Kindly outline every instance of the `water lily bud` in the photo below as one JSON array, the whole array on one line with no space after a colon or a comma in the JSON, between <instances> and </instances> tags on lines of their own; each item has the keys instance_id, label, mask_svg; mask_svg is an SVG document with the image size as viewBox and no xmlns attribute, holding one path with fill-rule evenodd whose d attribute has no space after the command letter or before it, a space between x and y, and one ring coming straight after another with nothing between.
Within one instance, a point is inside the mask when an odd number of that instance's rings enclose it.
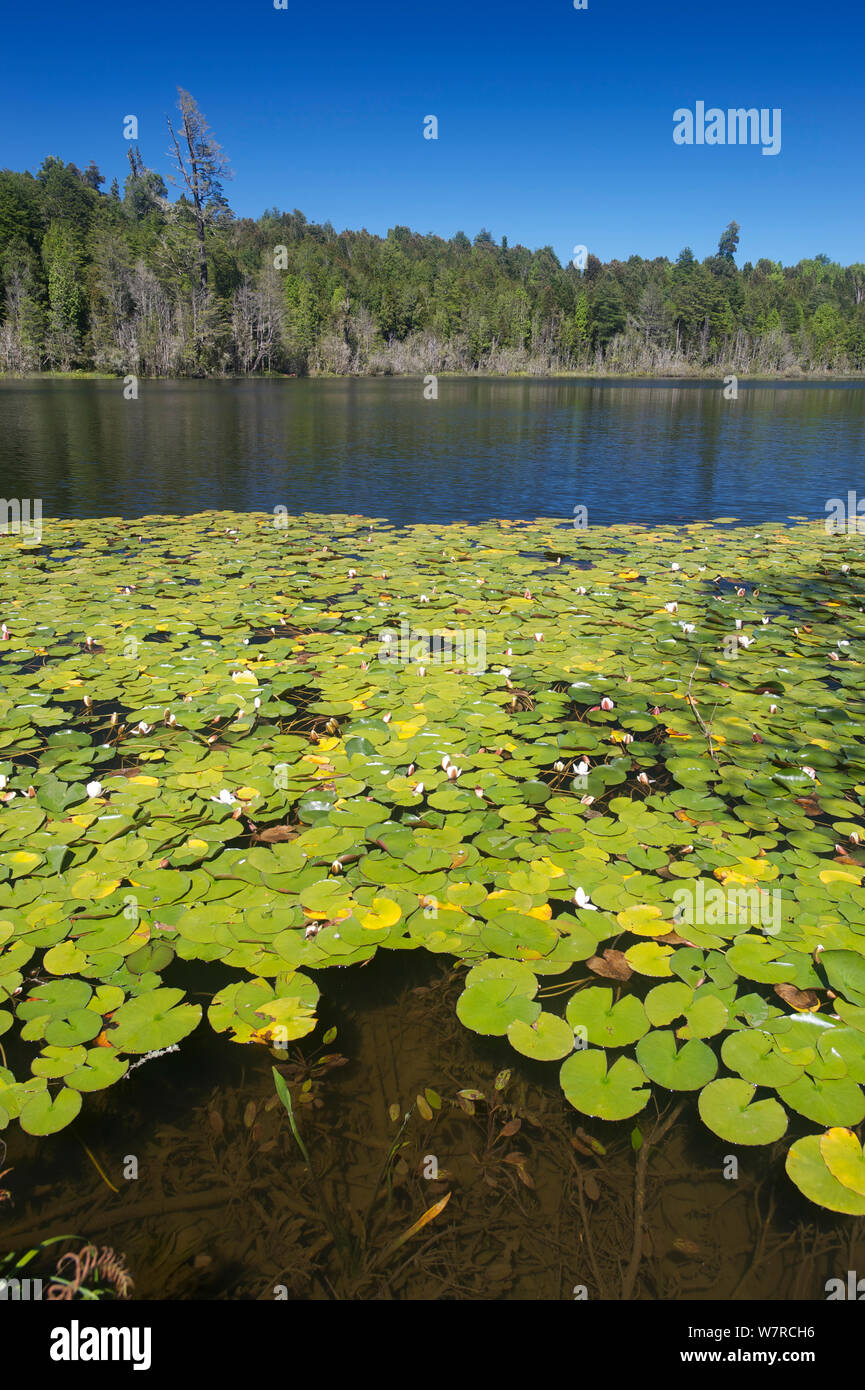
<instances>
[{"instance_id":1,"label":"water lily bud","mask_svg":"<svg viewBox=\"0 0 865 1390\"><path fill-rule=\"evenodd\" d=\"M833 651L829 653L829 659L836 661L840 660L839 654Z\"/></svg>"},{"instance_id":2,"label":"water lily bud","mask_svg":"<svg viewBox=\"0 0 865 1390\"><path fill-rule=\"evenodd\" d=\"M418 674L421 678L425 676L425 667L421 666L418 669Z\"/></svg>"},{"instance_id":3,"label":"water lily bud","mask_svg":"<svg viewBox=\"0 0 865 1390\"><path fill-rule=\"evenodd\" d=\"M335 875L341 874L343 870L343 867L338 858L331 863L331 873Z\"/></svg>"},{"instance_id":4,"label":"water lily bud","mask_svg":"<svg viewBox=\"0 0 865 1390\"><path fill-rule=\"evenodd\" d=\"M2 640L8 640L12 637L10 631L5 622L4 621L0 627L0 635L2 635Z\"/></svg>"},{"instance_id":5,"label":"water lily bud","mask_svg":"<svg viewBox=\"0 0 865 1390\"><path fill-rule=\"evenodd\" d=\"M258 710L261 706L261 702L260 697L256 696L253 701L254 709Z\"/></svg>"},{"instance_id":6,"label":"water lily bud","mask_svg":"<svg viewBox=\"0 0 865 1390\"><path fill-rule=\"evenodd\" d=\"M742 619L735 619L735 624L736 630L741 630L742 626Z\"/></svg>"},{"instance_id":7,"label":"water lily bud","mask_svg":"<svg viewBox=\"0 0 865 1390\"><path fill-rule=\"evenodd\" d=\"M587 594L587 590L584 586L580 586L575 589L575 594L583 596Z\"/></svg>"},{"instance_id":8,"label":"water lily bud","mask_svg":"<svg viewBox=\"0 0 865 1390\"><path fill-rule=\"evenodd\" d=\"M778 706L774 703L769 706L769 715L778 713Z\"/></svg>"},{"instance_id":9,"label":"water lily bud","mask_svg":"<svg viewBox=\"0 0 865 1390\"><path fill-rule=\"evenodd\" d=\"M746 590L743 588L737 588L736 592L738 597L743 598L746 594Z\"/></svg>"},{"instance_id":10,"label":"water lily bud","mask_svg":"<svg viewBox=\"0 0 865 1390\"><path fill-rule=\"evenodd\" d=\"M441 760L441 767L443 771L446 771L449 764L451 760L448 754L444 754Z\"/></svg>"},{"instance_id":11,"label":"water lily bud","mask_svg":"<svg viewBox=\"0 0 865 1390\"><path fill-rule=\"evenodd\" d=\"M595 797L591 795L588 795L581 798L581 804L588 806L590 806L595 802Z\"/></svg>"},{"instance_id":12,"label":"water lily bud","mask_svg":"<svg viewBox=\"0 0 865 1390\"><path fill-rule=\"evenodd\" d=\"M103 787L99 781L91 781L86 784L86 790L88 797L94 798L100 796Z\"/></svg>"},{"instance_id":13,"label":"water lily bud","mask_svg":"<svg viewBox=\"0 0 865 1390\"><path fill-rule=\"evenodd\" d=\"M506 678L510 677L511 673L511 668L502 667L498 673Z\"/></svg>"},{"instance_id":14,"label":"water lily bud","mask_svg":"<svg viewBox=\"0 0 865 1390\"><path fill-rule=\"evenodd\" d=\"M363 660L360 665L360 669L363 671L369 671L369 663Z\"/></svg>"},{"instance_id":15,"label":"water lily bud","mask_svg":"<svg viewBox=\"0 0 865 1390\"><path fill-rule=\"evenodd\" d=\"M681 567L676 561L671 564L671 570L675 571L679 571Z\"/></svg>"},{"instance_id":16,"label":"water lily bud","mask_svg":"<svg viewBox=\"0 0 865 1390\"><path fill-rule=\"evenodd\" d=\"M532 597L531 592L528 588L524 592L524 600L531 600Z\"/></svg>"},{"instance_id":17,"label":"water lily bud","mask_svg":"<svg viewBox=\"0 0 865 1390\"><path fill-rule=\"evenodd\" d=\"M817 775L815 769L807 765L803 765L802 771L813 780L816 780Z\"/></svg>"},{"instance_id":18,"label":"water lily bud","mask_svg":"<svg viewBox=\"0 0 865 1390\"><path fill-rule=\"evenodd\" d=\"M651 713L656 717L660 716L661 712L660 707L654 706L652 709Z\"/></svg>"},{"instance_id":19,"label":"water lily bud","mask_svg":"<svg viewBox=\"0 0 865 1390\"><path fill-rule=\"evenodd\" d=\"M637 781L644 785L649 785L649 780L648 775L644 772L638 773Z\"/></svg>"},{"instance_id":20,"label":"water lily bud","mask_svg":"<svg viewBox=\"0 0 865 1390\"><path fill-rule=\"evenodd\" d=\"M418 601L422 604L427 604L429 601L428 597L424 594L421 594Z\"/></svg>"},{"instance_id":21,"label":"water lily bud","mask_svg":"<svg viewBox=\"0 0 865 1390\"><path fill-rule=\"evenodd\" d=\"M392 712L388 712L382 716L383 722L389 723L392 717Z\"/></svg>"},{"instance_id":22,"label":"water lily bud","mask_svg":"<svg viewBox=\"0 0 865 1390\"><path fill-rule=\"evenodd\" d=\"M424 791L424 782L418 782L413 788L415 795L422 795Z\"/></svg>"},{"instance_id":23,"label":"water lily bud","mask_svg":"<svg viewBox=\"0 0 865 1390\"><path fill-rule=\"evenodd\" d=\"M0 774L0 792L6 789L8 778L4 775Z\"/></svg>"},{"instance_id":24,"label":"water lily bud","mask_svg":"<svg viewBox=\"0 0 865 1390\"><path fill-rule=\"evenodd\" d=\"M557 772L563 772L565 765L562 761L557 761L554 765L554 770Z\"/></svg>"},{"instance_id":25,"label":"water lily bud","mask_svg":"<svg viewBox=\"0 0 865 1390\"><path fill-rule=\"evenodd\" d=\"M665 604L664 606L665 610L671 613L675 613L678 609L678 605L676 601L672 601Z\"/></svg>"},{"instance_id":26,"label":"water lily bud","mask_svg":"<svg viewBox=\"0 0 865 1390\"><path fill-rule=\"evenodd\" d=\"M622 735L621 740L621 744L629 744L633 742L634 738L633 734L627 732Z\"/></svg>"},{"instance_id":27,"label":"water lily bud","mask_svg":"<svg viewBox=\"0 0 865 1390\"><path fill-rule=\"evenodd\" d=\"M543 633L536 632L534 635L534 640L537 642L541 642L543 639Z\"/></svg>"},{"instance_id":28,"label":"water lily bud","mask_svg":"<svg viewBox=\"0 0 865 1390\"><path fill-rule=\"evenodd\" d=\"M110 717L110 725L112 726L116 725L118 716L116 712L113 712Z\"/></svg>"},{"instance_id":29,"label":"water lily bud","mask_svg":"<svg viewBox=\"0 0 865 1390\"><path fill-rule=\"evenodd\" d=\"M447 776L449 780L457 780L461 774L461 770L454 765L452 763L447 769Z\"/></svg>"},{"instance_id":30,"label":"water lily bud","mask_svg":"<svg viewBox=\"0 0 865 1390\"><path fill-rule=\"evenodd\" d=\"M509 657L512 655L512 649L513 648L509 647L506 650L505 655Z\"/></svg>"},{"instance_id":31,"label":"water lily bud","mask_svg":"<svg viewBox=\"0 0 865 1390\"><path fill-rule=\"evenodd\" d=\"M859 845L860 841L859 833L855 831L850 833L849 839L851 843L855 845Z\"/></svg>"},{"instance_id":32,"label":"water lily bud","mask_svg":"<svg viewBox=\"0 0 865 1390\"><path fill-rule=\"evenodd\" d=\"M601 710L609 711L614 708L614 701L609 697L603 697L601 701Z\"/></svg>"},{"instance_id":33,"label":"water lily bud","mask_svg":"<svg viewBox=\"0 0 865 1390\"><path fill-rule=\"evenodd\" d=\"M850 568L849 564L843 564L841 567L841 572L845 574L849 572Z\"/></svg>"},{"instance_id":34,"label":"water lily bud","mask_svg":"<svg viewBox=\"0 0 865 1390\"><path fill-rule=\"evenodd\" d=\"M347 572L347 577L351 579L355 578L357 574L357 570L350 568Z\"/></svg>"}]
</instances>

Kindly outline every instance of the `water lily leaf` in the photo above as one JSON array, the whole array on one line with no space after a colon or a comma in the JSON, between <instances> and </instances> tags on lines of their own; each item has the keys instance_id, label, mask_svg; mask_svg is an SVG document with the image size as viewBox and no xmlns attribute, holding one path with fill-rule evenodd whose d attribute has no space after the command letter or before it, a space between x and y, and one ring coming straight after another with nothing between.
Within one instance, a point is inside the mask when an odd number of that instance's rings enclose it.
<instances>
[{"instance_id":1,"label":"water lily leaf","mask_svg":"<svg viewBox=\"0 0 865 1390\"><path fill-rule=\"evenodd\" d=\"M463 1024L472 1031L486 1035L505 1036L510 1024L519 1020L526 1024L534 1023L541 1011L541 1005L521 993L515 983L506 979L485 981L464 990L457 1000L457 1014Z\"/></svg>"},{"instance_id":2,"label":"water lily leaf","mask_svg":"<svg viewBox=\"0 0 865 1390\"><path fill-rule=\"evenodd\" d=\"M865 1095L860 1087L849 1077L825 1080L802 1074L796 1081L777 1089L779 1097L785 1104L818 1124L837 1126L849 1126L859 1124L865 1116Z\"/></svg>"},{"instance_id":3,"label":"water lily leaf","mask_svg":"<svg viewBox=\"0 0 865 1390\"><path fill-rule=\"evenodd\" d=\"M628 995L613 1005L613 990L594 986L579 991L569 999L566 1011L567 1020L573 1030L584 1030L588 1042L599 1047L609 1046L618 1047L633 1043L649 1030L650 1025L643 1006L634 996Z\"/></svg>"},{"instance_id":4,"label":"water lily leaf","mask_svg":"<svg viewBox=\"0 0 865 1390\"><path fill-rule=\"evenodd\" d=\"M608 1120L618 1120L628 1118L642 1110L648 1102L651 1092L646 1084L647 1078L638 1064L626 1057L620 1057L608 1070L605 1051L598 1049L574 1051L565 1061L560 1071L560 1083L567 1099L580 1113Z\"/></svg>"},{"instance_id":5,"label":"water lily leaf","mask_svg":"<svg viewBox=\"0 0 865 1390\"><path fill-rule=\"evenodd\" d=\"M851 1004L865 1006L865 954L860 954L847 950L826 950L820 954L820 965L825 971L830 984L837 991Z\"/></svg>"},{"instance_id":6,"label":"water lily leaf","mask_svg":"<svg viewBox=\"0 0 865 1390\"><path fill-rule=\"evenodd\" d=\"M823 1136L810 1135L795 1142L788 1151L786 1159L786 1171L792 1182L810 1201L829 1210L857 1216L865 1215L865 1196L839 1182L829 1169L823 1156L821 1145Z\"/></svg>"},{"instance_id":7,"label":"water lily leaf","mask_svg":"<svg viewBox=\"0 0 865 1390\"><path fill-rule=\"evenodd\" d=\"M67 1126L75 1119L81 1108L81 1097L78 1092L64 1087L53 1098L47 1091L43 1091L29 1099L23 1107L20 1114L20 1126L28 1133L35 1136L44 1136L56 1133Z\"/></svg>"},{"instance_id":8,"label":"water lily leaf","mask_svg":"<svg viewBox=\"0 0 865 1390\"><path fill-rule=\"evenodd\" d=\"M565 1021L558 1016L542 1011L532 1024L517 1019L508 1025L507 1036L510 1043L518 1051L529 1057L544 1061L559 1060L574 1049L574 1033Z\"/></svg>"},{"instance_id":9,"label":"water lily leaf","mask_svg":"<svg viewBox=\"0 0 865 1390\"><path fill-rule=\"evenodd\" d=\"M722 1060L727 1067L745 1079L773 1089L790 1084L802 1075L803 1068L781 1058L774 1049L773 1039L769 1034L755 1029L733 1032L725 1038L721 1051Z\"/></svg>"},{"instance_id":10,"label":"water lily leaf","mask_svg":"<svg viewBox=\"0 0 865 1390\"><path fill-rule=\"evenodd\" d=\"M820 1151L822 1158L833 1177L845 1187L865 1198L865 1154L855 1135L847 1128L832 1128L820 1137Z\"/></svg>"},{"instance_id":11,"label":"water lily leaf","mask_svg":"<svg viewBox=\"0 0 865 1390\"><path fill-rule=\"evenodd\" d=\"M685 1091L700 1089L714 1078L717 1070L717 1060L713 1052L705 1043L695 1040L687 1041L677 1051L675 1035L667 1030L654 1030L639 1040L636 1047L637 1060L648 1078L668 1090Z\"/></svg>"},{"instance_id":12,"label":"water lily leaf","mask_svg":"<svg viewBox=\"0 0 865 1390\"><path fill-rule=\"evenodd\" d=\"M709 1129L729 1143L748 1145L772 1143L783 1135L787 1128L787 1116L782 1106L772 1099L753 1101L756 1086L742 1079L724 1078L710 1082L701 1092L698 1101L700 1116Z\"/></svg>"},{"instance_id":13,"label":"water lily leaf","mask_svg":"<svg viewBox=\"0 0 865 1390\"><path fill-rule=\"evenodd\" d=\"M114 1013L110 1040L114 1047L123 1052L142 1053L164 1048L177 1043L194 1029L200 1021L202 1011L200 1005L180 1004L184 992L178 989L160 988L127 1001Z\"/></svg>"}]
</instances>

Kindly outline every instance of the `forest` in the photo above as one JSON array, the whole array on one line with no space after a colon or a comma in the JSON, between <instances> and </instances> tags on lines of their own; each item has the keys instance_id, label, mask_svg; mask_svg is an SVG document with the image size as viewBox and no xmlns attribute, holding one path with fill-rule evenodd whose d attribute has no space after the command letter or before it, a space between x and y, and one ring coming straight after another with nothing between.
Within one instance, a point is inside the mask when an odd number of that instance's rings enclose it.
<instances>
[{"instance_id":1,"label":"forest","mask_svg":"<svg viewBox=\"0 0 865 1390\"><path fill-rule=\"evenodd\" d=\"M368 375L462 372L547 374L556 372L664 375L732 373L779 375L851 375L865 371L865 263L841 266L822 253L789 267L765 258L736 265L740 226L733 221L722 231L716 252L701 261L687 245L677 257L603 262L591 253L563 265L549 245L533 251L482 229L471 239L462 230L449 239L395 225L385 237L308 221L302 212L269 209L256 219L234 217L223 188L232 171L193 98L180 89L177 116L168 122L176 174L173 200L162 176L146 166L138 145L129 143L125 185L107 182L93 161L84 170L57 157L46 157L37 173L0 170L0 372L81 371L149 376L213 376L254 373Z\"/></svg>"}]
</instances>

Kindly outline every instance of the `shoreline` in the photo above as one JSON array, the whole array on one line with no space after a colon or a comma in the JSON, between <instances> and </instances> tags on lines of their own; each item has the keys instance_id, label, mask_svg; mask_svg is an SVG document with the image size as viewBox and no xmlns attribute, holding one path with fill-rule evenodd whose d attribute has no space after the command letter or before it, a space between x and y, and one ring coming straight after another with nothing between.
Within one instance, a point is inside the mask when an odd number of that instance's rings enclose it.
<instances>
[{"instance_id":1,"label":"shoreline","mask_svg":"<svg viewBox=\"0 0 865 1390\"><path fill-rule=\"evenodd\" d=\"M436 379L502 381L635 381L656 383L707 382L724 384L727 376L736 375L737 383L780 382L795 384L865 384L865 372L843 375L816 372L747 374L719 368L717 372L698 371L657 375L642 373L579 371L540 373L527 372L497 373L474 371L428 373ZM140 381L172 381L230 382L267 380L330 381L365 381L404 380L425 381L427 376L420 373L338 373L318 372L299 375L270 372L247 374L149 376L138 377ZM10 381L90 380L124 382L125 378L121 374L86 370L15 373L0 372L0 383Z\"/></svg>"}]
</instances>

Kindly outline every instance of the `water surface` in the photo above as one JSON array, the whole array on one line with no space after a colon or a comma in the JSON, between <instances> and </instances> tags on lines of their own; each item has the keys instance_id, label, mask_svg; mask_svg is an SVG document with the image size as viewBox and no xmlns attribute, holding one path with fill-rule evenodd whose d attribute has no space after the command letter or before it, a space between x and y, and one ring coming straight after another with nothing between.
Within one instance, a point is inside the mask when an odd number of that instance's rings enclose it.
<instances>
[{"instance_id":1,"label":"water surface","mask_svg":"<svg viewBox=\"0 0 865 1390\"><path fill-rule=\"evenodd\" d=\"M426 400L420 379L140 381L138 401L125 401L121 381L0 381L0 493L7 498L41 498L44 516L144 515L150 513L193 513L207 509L363 513L403 523L545 516L573 520L575 506L586 506L590 524L690 520L732 515L747 521L782 520L791 515L825 516L827 500L862 486L865 451L865 384L740 384L738 400L725 400L721 383L466 379L439 378L437 400Z\"/></svg>"}]
</instances>

